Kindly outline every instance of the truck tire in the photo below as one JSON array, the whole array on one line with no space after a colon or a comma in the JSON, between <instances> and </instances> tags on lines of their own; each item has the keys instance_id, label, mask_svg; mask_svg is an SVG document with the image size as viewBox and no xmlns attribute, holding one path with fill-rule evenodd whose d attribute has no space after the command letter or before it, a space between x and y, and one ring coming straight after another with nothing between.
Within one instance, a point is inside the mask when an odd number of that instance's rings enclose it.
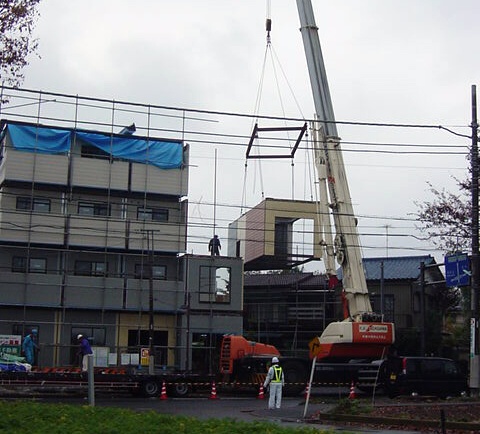
<instances>
[{"instance_id":1,"label":"truck tire","mask_svg":"<svg viewBox=\"0 0 480 434\"><path fill-rule=\"evenodd\" d=\"M148 397L155 397L159 395L161 390L161 388L160 384L156 381L152 379L150 380L145 380L141 385L141 392L143 396Z\"/></svg>"},{"instance_id":2,"label":"truck tire","mask_svg":"<svg viewBox=\"0 0 480 434\"><path fill-rule=\"evenodd\" d=\"M190 392L190 386L188 383L182 382L177 382L170 386L169 387L169 394L175 397L187 397Z\"/></svg>"},{"instance_id":3,"label":"truck tire","mask_svg":"<svg viewBox=\"0 0 480 434\"><path fill-rule=\"evenodd\" d=\"M295 396L301 393L305 390L307 384L308 378L308 374L306 366L299 362L295 361L287 361L281 365L284 373L285 381L284 391L284 395L289 396Z\"/></svg>"}]
</instances>

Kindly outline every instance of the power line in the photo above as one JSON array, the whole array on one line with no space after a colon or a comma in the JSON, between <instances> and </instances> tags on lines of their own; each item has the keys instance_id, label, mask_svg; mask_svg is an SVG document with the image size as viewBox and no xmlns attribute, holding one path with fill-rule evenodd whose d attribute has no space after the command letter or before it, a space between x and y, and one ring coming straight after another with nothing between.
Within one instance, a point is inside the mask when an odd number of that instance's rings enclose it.
<instances>
[{"instance_id":1,"label":"power line","mask_svg":"<svg viewBox=\"0 0 480 434\"><path fill-rule=\"evenodd\" d=\"M257 119L274 120L278 121L311 122L315 122L315 119L311 119L291 117L251 114L228 111L219 111L181 107L158 105L124 101L120 100L112 100L94 97L83 96L52 92L42 91L43 96L61 97L79 101L78 105L83 105L82 101L113 104L118 105L131 106L137 108L150 109L157 109L176 112L189 113L199 113L211 115ZM401 128L412 129L433 129L442 130L456 136L471 139L471 136L454 131L450 128L440 125L429 124L411 123L379 122L353 121L339 121L321 120L321 123L359 126ZM15 93L9 94L5 94L5 97L10 98L16 97L18 93L25 93L38 94L39 91L31 89L17 89L7 86L0 86L0 87ZM106 109L105 107L97 104L93 104L88 107ZM111 122L103 125L111 126ZM128 108L121 111L129 112ZM32 98L32 101L38 101L38 99ZM8 110L8 106L1 109ZM163 114L156 114L162 117ZM51 102L57 102L56 99ZM468 128L467 124L464 128Z\"/></svg>"}]
</instances>

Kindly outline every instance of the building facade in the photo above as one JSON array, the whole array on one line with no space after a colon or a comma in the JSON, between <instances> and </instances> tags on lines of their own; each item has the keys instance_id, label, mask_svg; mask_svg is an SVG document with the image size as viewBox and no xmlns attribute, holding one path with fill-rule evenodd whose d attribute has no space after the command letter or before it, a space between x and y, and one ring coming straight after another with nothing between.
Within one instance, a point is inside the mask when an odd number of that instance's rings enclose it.
<instances>
[{"instance_id":1,"label":"building facade","mask_svg":"<svg viewBox=\"0 0 480 434\"><path fill-rule=\"evenodd\" d=\"M289 274L267 273L246 273L244 287L244 308L245 312L244 327L244 333L247 338L276 346L283 355L308 356L308 343L324 329L327 324L338 319L335 313L340 306L340 299L336 300L334 291L328 289L328 280L325 275L318 275L311 273L293 273Z\"/></svg>"},{"instance_id":2,"label":"building facade","mask_svg":"<svg viewBox=\"0 0 480 434\"><path fill-rule=\"evenodd\" d=\"M211 371L215 343L223 333L242 333L242 260L237 258L186 255L187 233L189 147L182 140L160 139L123 132L117 133L60 126L7 120L2 120L0 177L0 335L23 335L33 329L37 330L40 349L36 362L40 366L73 365L78 364L76 335L86 335L95 351L95 363L100 366L141 364L144 348L153 349L156 366L173 366L187 370L194 364Z\"/></svg>"},{"instance_id":3,"label":"building facade","mask_svg":"<svg viewBox=\"0 0 480 434\"><path fill-rule=\"evenodd\" d=\"M328 288L327 276L310 273L247 273L245 277L244 294L245 312L244 333L251 338L275 345L285 354L299 355L308 352L308 343L312 338L321 334L327 324L343 319L340 287L334 290ZM432 336L425 337L425 333L431 331L433 325L430 319L433 313L440 315L438 300L440 291L445 289L444 277L434 258L429 255L419 256L376 258L364 258L363 262L372 308L377 313L381 313L386 321L395 323L396 342L401 345L406 345L406 341L417 342L416 348L404 347L413 355L412 351L420 351L421 336L428 341ZM422 261L427 267L422 280L421 269ZM341 281L342 273L339 268L338 276ZM442 331L439 323L438 335ZM422 289L421 280L425 283Z\"/></svg>"}]
</instances>

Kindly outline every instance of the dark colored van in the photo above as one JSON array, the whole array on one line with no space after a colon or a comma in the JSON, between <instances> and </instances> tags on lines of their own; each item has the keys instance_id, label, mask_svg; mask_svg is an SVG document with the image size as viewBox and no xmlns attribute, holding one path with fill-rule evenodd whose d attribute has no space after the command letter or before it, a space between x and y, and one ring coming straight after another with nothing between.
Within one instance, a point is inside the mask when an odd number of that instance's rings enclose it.
<instances>
[{"instance_id":1,"label":"dark colored van","mask_svg":"<svg viewBox=\"0 0 480 434\"><path fill-rule=\"evenodd\" d=\"M456 362L450 359L435 357L403 357L390 357L384 361L380 369L380 376L386 392L390 397L413 394L445 397L462 395L468 391L468 385L467 376Z\"/></svg>"}]
</instances>

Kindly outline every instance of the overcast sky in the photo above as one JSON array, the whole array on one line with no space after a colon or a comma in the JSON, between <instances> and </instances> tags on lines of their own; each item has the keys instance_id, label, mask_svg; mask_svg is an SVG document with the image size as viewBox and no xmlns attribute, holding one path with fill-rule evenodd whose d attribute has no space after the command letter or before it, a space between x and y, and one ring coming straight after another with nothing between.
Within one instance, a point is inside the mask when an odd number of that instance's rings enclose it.
<instances>
[{"instance_id":1,"label":"overcast sky","mask_svg":"<svg viewBox=\"0 0 480 434\"><path fill-rule=\"evenodd\" d=\"M25 71L24 88L160 105L225 112L312 118L314 111L295 0L273 0L269 3L262 0L81 0L42 0L36 32L41 58L33 58ZM342 1L312 0L337 121L434 125L443 125L466 135L471 121L470 90L480 77L479 30L480 3L476 0L346 0ZM351 126L339 125L350 188L360 232L374 235L362 236L363 256L432 254L441 259L443 253L434 250L431 242L417 240L412 235L418 236L412 216L418 209L414 203L432 199L427 182L438 188L456 189L451 176L466 177L469 140L436 129ZM190 221L202 227L206 241L212 232L213 204L216 199L215 218L220 238L227 239L227 223L239 217L246 190L246 205L253 206L264 197L310 199L312 186L305 153L297 152L293 171L289 161L249 162L245 176L245 147L209 144L191 144L190 194ZM250 136L252 123L213 115L215 132ZM265 20L268 14L272 20L271 49L264 64L266 43ZM200 234L188 248L195 253L207 253ZM458 148L386 146L389 144L442 145L451 144ZM383 144L368 147L356 142ZM266 65L261 87L261 70ZM263 119L259 126L270 126Z\"/></svg>"}]
</instances>

